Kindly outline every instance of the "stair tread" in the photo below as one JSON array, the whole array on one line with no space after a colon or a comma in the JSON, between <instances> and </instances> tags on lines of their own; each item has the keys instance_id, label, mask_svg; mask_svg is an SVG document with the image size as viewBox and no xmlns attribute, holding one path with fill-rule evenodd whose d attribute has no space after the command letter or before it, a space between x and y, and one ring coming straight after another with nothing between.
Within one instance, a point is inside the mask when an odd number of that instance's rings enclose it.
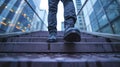
<instances>
[{"instance_id":1,"label":"stair tread","mask_svg":"<svg viewBox=\"0 0 120 67\"><path fill-rule=\"evenodd\" d=\"M29 33L27 34L19 35L19 37L48 37L49 33L46 31L41 31L37 32ZM64 33L60 31L58 31L57 34L58 37L63 37L64 35ZM86 34L81 32L81 34L80 32L81 36L91 37L95 37L92 35Z\"/></svg>"},{"instance_id":2,"label":"stair tread","mask_svg":"<svg viewBox=\"0 0 120 67\"><path fill-rule=\"evenodd\" d=\"M45 36L46 37L42 36L44 37L9 37L12 38L49 38ZM92 38L97 38L95 37L82 37L81 35L81 38L87 38L85 39L89 38L87 39ZM61 37L56 37L59 38L63 38L63 36ZM104 37L100 37L98 38L102 38Z\"/></svg>"},{"instance_id":3,"label":"stair tread","mask_svg":"<svg viewBox=\"0 0 120 67\"><path fill-rule=\"evenodd\" d=\"M97 44L108 44L106 45L111 44L118 44L119 46L120 42L55 42L51 43L47 42L0 42L0 46L2 44L42 44L40 45L45 44L62 44L60 45L69 44L75 44L73 45L77 44L81 45L88 44L92 45Z\"/></svg>"},{"instance_id":4,"label":"stair tread","mask_svg":"<svg viewBox=\"0 0 120 67\"><path fill-rule=\"evenodd\" d=\"M96 37L98 36L91 35L84 33L81 32L81 42L65 42L63 39L64 32L62 32L58 31L58 36L57 34L58 39L58 42L52 43L50 43L46 42L48 36L48 32L46 31L39 31L37 32L33 32L28 34L20 35L12 37L8 37L8 38L1 40L0 38L0 67L38 67L76 67L76 66L79 67L120 67L120 41L113 39L101 37Z\"/></svg>"},{"instance_id":5,"label":"stair tread","mask_svg":"<svg viewBox=\"0 0 120 67\"><path fill-rule=\"evenodd\" d=\"M8 42L46 42L48 38L49 37L10 37L12 38L8 38L7 41ZM93 41L100 42L106 42L106 39L101 37L100 38L86 37L81 37L81 41L79 42L95 42ZM64 42L64 41L63 37L57 37L57 41L60 42Z\"/></svg>"},{"instance_id":6,"label":"stair tread","mask_svg":"<svg viewBox=\"0 0 120 67\"><path fill-rule=\"evenodd\" d=\"M34 52L32 53L39 52L120 52L120 42L110 42L112 43L106 42L77 42L73 43L67 42L66 43L60 42L53 43L41 42L6 42L4 43L0 43L0 51L3 52Z\"/></svg>"},{"instance_id":7,"label":"stair tread","mask_svg":"<svg viewBox=\"0 0 120 67\"><path fill-rule=\"evenodd\" d=\"M92 53L90 54L91 53L85 54L78 54L80 53L76 54L57 54L59 53L55 54L9 54L3 53L5 54L0 54L0 61L5 61L3 62L8 61L6 62L11 61L19 62L17 61L21 62L19 61L30 62L28 61L35 62L58 62L56 61L61 62L98 62L96 61L103 62L112 62L117 61L115 62L120 62L120 54L119 53L117 54L113 54L107 53L109 54L105 53L97 54Z\"/></svg>"}]
</instances>

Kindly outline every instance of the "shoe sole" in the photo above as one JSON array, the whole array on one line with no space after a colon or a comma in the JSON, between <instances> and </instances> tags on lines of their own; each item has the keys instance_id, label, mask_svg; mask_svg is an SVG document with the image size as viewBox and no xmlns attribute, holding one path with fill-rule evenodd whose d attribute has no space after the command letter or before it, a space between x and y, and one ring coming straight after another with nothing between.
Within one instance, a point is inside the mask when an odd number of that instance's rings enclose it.
<instances>
[{"instance_id":1,"label":"shoe sole","mask_svg":"<svg viewBox=\"0 0 120 67\"><path fill-rule=\"evenodd\" d=\"M47 40L47 42L57 42L57 40L55 39L49 39L51 40Z\"/></svg>"},{"instance_id":2,"label":"shoe sole","mask_svg":"<svg viewBox=\"0 0 120 67\"><path fill-rule=\"evenodd\" d=\"M64 40L68 42L80 42L81 38L80 37L80 33L74 30L73 30L71 31L70 32L70 33L64 36Z\"/></svg>"}]
</instances>

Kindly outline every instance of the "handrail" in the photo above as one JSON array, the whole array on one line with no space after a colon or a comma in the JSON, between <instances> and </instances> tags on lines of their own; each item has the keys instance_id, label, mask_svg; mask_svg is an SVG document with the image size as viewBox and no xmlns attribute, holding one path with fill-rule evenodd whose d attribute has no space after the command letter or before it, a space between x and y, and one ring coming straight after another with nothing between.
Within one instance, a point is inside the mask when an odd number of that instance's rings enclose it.
<instances>
[{"instance_id":1,"label":"handrail","mask_svg":"<svg viewBox=\"0 0 120 67\"><path fill-rule=\"evenodd\" d=\"M30 4L27 0L24 0L29 6L38 17L42 22L43 23L46 25L38 14Z\"/></svg>"},{"instance_id":2,"label":"handrail","mask_svg":"<svg viewBox=\"0 0 120 67\"><path fill-rule=\"evenodd\" d=\"M115 39L120 40L120 35L107 33L103 33L97 32L93 32L81 31L81 32L93 35L97 36L101 36L102 37Z\"/></svg>"},{"instance_id":3,"label":"handrail","mask_svg":"<svg viewBox=\"0 0 120 67\"><path fill-rule=\"evenodd\" d=\"M81 12L88 1L89 0L86 0L83 4L79 11L78 10L77 16L78 16L80 12Z\"/></svg>"},{"instance_id":4,"label":"handrail","mask_svg":"<svg viewBox=\"0 0 120 67\"><path fill-rule=\"evenodd\" d=\"M115 34L105 33L93 32L82 31L80 32L84 33L97 36L108 38L117 39L115 40L120 40L120 35ZM34 32L39 32L37 31L30 31L28 32L23 32L25 33L21 32L16 32L10 33L0 34L0 38L2 38L14 36L25 34L33 33Z\"/></svg>"},{"instance_id":5,"label":"handrail","mask_svg":"<svg viewBox=\"0 0 120 67\"><path fill-rule=\"evenodd\" d=\"M14 36L25 34L28 34L34 32L38 32L36 31L30 31L26 32L16 32L8 33L0 34L0 38L2 38Z\"/></svg>"}]
</instances>

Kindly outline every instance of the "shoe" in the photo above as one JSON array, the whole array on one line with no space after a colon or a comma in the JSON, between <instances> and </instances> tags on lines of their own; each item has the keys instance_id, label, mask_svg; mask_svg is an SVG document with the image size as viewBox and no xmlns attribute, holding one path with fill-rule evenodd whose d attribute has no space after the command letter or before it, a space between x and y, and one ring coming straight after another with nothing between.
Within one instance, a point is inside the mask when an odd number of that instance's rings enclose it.
<instances>
[{"instance_id":1,"label":"shoe","mask_svg":"<svg viewBox=\"0 0 120 67\"><path fill-rule=\"evenodd\" d=\"M78 29L74 28L67 28L69 29L65 30L64 35L64 40L68 42L79 42L81 40L80 31Z\"/></svg>"},{"instance_id":2,"label":"shoe","mask_svg":"<svg viewBox=\"0 0 120 67\"><path fill-rule=\"evenodd\" d=\"M50 33L48 38L47 42L57 42L56 33Z\"/></svg>"}]
</instances>

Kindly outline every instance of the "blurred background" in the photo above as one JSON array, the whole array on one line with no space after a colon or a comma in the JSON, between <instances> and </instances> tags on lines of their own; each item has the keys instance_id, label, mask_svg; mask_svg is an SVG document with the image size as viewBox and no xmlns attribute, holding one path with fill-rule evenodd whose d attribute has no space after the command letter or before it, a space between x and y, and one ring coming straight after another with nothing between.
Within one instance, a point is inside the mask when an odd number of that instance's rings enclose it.
<instances>
[{"instance_id":1,"label":"blurred background","mask_svg":"<svg viewBox=\"0 0 120 67\"><path fill-rule=\"evenodd\" d=\"M48 7L48 0L0 0L0 34L16 32L22 32L39 31L47 31L47 25ZM77 19L75 26L77 28L81 31L94 32L106 33L113 34L120 34L120 0L73 0L76 9ZM58 8L58 12L57 17L58 17L57 22L58 20L58 26L57 24L58 31L63 31L64 29L64 23L63 12L64 10L62 2L59 2ZM82 10L80 10L82 6L83 6ZM79 11L79 15L78 13Z\"/></svg>"}]
</instances>

